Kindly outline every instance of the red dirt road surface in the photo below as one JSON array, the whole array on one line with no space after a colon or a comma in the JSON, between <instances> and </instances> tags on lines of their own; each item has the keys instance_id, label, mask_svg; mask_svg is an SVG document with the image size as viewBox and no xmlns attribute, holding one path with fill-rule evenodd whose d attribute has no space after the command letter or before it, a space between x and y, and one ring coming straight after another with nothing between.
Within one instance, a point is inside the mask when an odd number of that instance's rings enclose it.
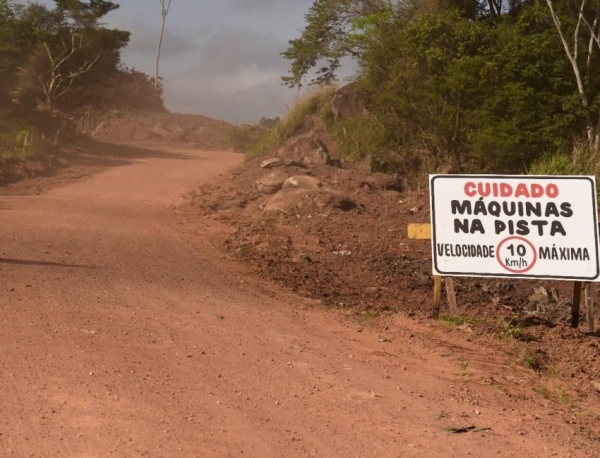
<instances>
[{"instance_id":1,"label":"red dirt road surface","mask_svg":"<svg viewBox=\"0 0 600 458\"><path fill-rule=\"evenodd\" d=\"M283 291L259 279L215 249L211 240L225 230L217 221L199 218L183 226L177 209L188 190L242 162L242 156L233 153L169 149L166 154L137 158L132 162L36 196L0 195L0 457L383 457L598 456L598 437L579 425L581 418L541 397L525 396L519 386L523 378L513 374L499 352L483 348L456 331L452 335L401 316L392 316L385 328L360 327L338 312L324 310L315 303ZM587 416L599 415L590 405ZM448 428L468 428L454 434Z\"/></svg>"}]
</instances>

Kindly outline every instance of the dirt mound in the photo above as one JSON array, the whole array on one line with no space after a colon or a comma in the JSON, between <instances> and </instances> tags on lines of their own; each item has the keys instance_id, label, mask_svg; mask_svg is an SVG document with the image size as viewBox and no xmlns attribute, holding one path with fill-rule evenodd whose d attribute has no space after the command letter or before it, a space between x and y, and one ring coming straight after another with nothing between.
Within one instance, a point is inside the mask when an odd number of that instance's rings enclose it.
<instances>
[{"instance_id":1,"label":"dirt mound","mask_svg":"<svg viewBox=\"0 0 600 458\"><path fill-rule=\"evenodd\" d=\"M201 149L219 150L229 148L231 144L231 125L225 121L215 120L201 115L162 113L133 112L131 113L118 113L114 114L98 124L92 133L92 137L98 140L122 143L134 143L141 144L154 143L183 144Z\"/></svg>"},{"instance_id":2,"label":"dirt mound","mask_svg":"<svg viewBox=\"0 0 600 458\"><path fill-rule=\"evenodd\" d=\"M377 315L387 310L418 317L430 317L432 305L431 248L430 241L417 241L406 238L408 223L429 221L429 198L426 190L405 190L403 177L367 173L340 161L329 137L313 125L277 151L248 161L228 175L199 189L192 197L192 203L201 213L231 224L235 231L224 240L224 248L236 258L251 264L256 271L293 291L321 301L328 306L348 308L359 314ZM572 284L564 282L460 278L455 280L457 296L463 318L447 317L448 324L466 327L479 336L506 339L514 343L515 358L522 364L537 368L541 371L560 368L560 376L577 379L581 392L597 395L591 383L600 371L600 361L597 357L597 336L587 336L568 327ZM594 347L587 352L577 351L583 345ZM582 314L582 331L586 324ZM534 355L523 359L521 354ZM293 187L290 182L303 183Z\"/></svg>"}]
</instances>

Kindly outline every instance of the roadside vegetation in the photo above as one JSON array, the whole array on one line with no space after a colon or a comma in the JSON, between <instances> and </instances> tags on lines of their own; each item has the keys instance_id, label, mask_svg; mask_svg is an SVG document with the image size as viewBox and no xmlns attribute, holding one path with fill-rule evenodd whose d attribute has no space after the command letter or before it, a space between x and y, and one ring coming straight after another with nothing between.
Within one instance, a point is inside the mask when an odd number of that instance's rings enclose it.
<instances>
[{"instance_id":1,"label":"roadside vegetation","mask_svg":"<svg viewBox=\"0 0 600 458\"><path fill-rule=\"evenodd\" d=\"M597 39L599 27L597 3L518 0L507 2L496 0L481 1L431 0L420 2L389 0L315 0L305 16L307 23L299 38L290 41L283 55L290 63L290 72L282 81L293 89L312 85L324 88L300 100L281 123L267 133L249 150L253 155L277 146L301 124L298 117L320 112L346 159L366 162L373 169L414 174L432 172L573 173L597 173L599 169L600 123L600 43ZM339 66L350 57L357 63L356 89L366 108L366 113L334 123L318 106L326 106Z\"/></svg>"},{"instance_id":2,"label":"roadside vegetation","mask_svg":"<svg viewBox=\"0 0 600 458\"><path fill-rule=\"evenodd\" d=\"M330 101L336 89L334 85L324 85L313 90L307 95L298 99L283 119L278 119L276 123L270 122L263 123L266 129L257 141L250 143L247 147L247 153L249 157L255 157L273 149L280 147L285 141L293 136L300 131L307 119L312 116L317 115L324 120L331 118Z\"/></svg>"},{"instance_id":3,"label":"roadside vegetation","mask_svg":"<svg viewBox=\"0 0 600 458\"><path fill-rule=\"evenodd\" d=\"M105 28L102 24L102 17L120 6L110 1L100 0L87 1L55 0L52 8L39 4L5 0L0 0L0 120L0 160L24 159L65 139L74 133L74 123L85 111L129 108L151 110L163 110L160 85L155 88L151 77L141 72L127 68L120 62L120 50L128 44L130 32Z\"/></svg>"}]
</instances>

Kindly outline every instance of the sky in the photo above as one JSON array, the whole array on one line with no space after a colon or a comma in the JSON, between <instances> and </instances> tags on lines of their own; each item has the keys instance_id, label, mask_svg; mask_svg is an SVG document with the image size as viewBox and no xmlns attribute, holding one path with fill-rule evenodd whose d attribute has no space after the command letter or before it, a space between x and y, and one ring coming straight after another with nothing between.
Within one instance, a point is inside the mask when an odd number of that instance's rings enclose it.
<instances>
[{"instance_id":1,"label":"sky","mask_svg":"<svg viewBox=\"0 0 600 458\"><path fill-rule=\"evenodd\" d=\"M282 116L296 97L296 91L282 86L280 77L288 73L289 63L279 54L286 50L288 40L299 37L304 26L304 15L314 0L173 0L167 18L159 74L163 78L165 104L169 111L200 114L237 123L257 122L262 117ZM129 67L153 75L155 58L160 25L160 0L113 0L121 6L103 19L106 27L131 31L130 45L122 51L122 61ZM52 7L52 0L37 0Z\"/></svg>"}]
</instances>

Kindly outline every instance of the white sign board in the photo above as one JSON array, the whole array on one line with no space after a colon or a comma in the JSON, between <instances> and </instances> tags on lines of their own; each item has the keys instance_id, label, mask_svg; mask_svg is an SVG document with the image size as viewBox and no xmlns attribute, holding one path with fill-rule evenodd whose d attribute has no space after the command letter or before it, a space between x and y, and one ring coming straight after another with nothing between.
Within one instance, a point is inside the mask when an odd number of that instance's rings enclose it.
<instances>
[{"instance_id":1,"label":"white sign board","mask_svg":"<svg viewBox=\"0 0 600 458\"><path fill-rule=\"evenodd\" d=\"M433 275L451 276L537 278L590 281L598 279L600 272L598 250L598 230L595 177L577 176L510 176L488 175L430 175L430 197L432 228Z\"/></svg>"}]
</instances>

